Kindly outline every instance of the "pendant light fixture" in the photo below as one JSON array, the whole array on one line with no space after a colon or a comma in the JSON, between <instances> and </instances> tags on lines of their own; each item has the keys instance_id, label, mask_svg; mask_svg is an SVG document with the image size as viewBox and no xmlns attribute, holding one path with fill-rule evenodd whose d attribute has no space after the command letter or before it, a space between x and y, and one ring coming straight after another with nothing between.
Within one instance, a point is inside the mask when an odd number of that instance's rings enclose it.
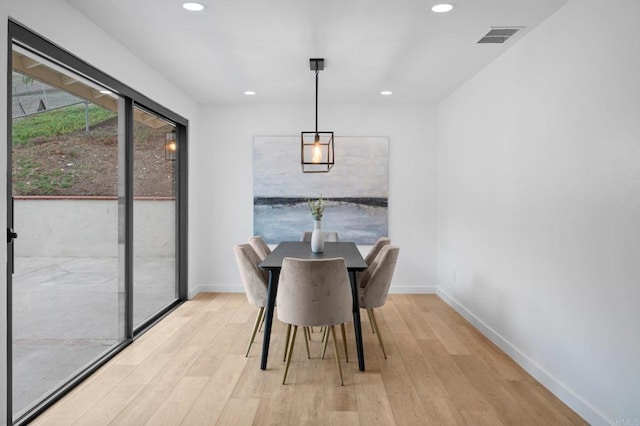
<instances>
[{"instance_id":1,"label":"pendant light fixture","mask_svg":"<svg viewBox=\"0 0 640 426\"><path fill-rule=\"evenodd\" d=\"M318 72L324 69L324 58L310 58L310 69L315 72L315 131L305 131L301 132L301 159L302 171L305 173L326 173L330 171L334 164L334 139L332 131L318 131Z\"/></svg>"}]
</instances>

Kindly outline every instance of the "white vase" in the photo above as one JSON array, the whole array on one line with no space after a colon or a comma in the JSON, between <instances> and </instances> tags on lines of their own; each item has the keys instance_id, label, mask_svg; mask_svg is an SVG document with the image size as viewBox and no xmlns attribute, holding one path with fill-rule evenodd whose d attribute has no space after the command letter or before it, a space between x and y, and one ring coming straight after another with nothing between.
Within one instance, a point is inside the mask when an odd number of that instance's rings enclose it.
<instances>
[{"instance_id":1,"label":"white vase","mask_svg":"<svg viewBox=\"0 0 640 426\"><path fill-rule=\"evenodd\" d=\"M311 250L315 253L319 253L323 252L324 248L324 236L321 229L321 220L316 220L314 224L314 229L311 236Z\"/></svg>"}]
</instances>

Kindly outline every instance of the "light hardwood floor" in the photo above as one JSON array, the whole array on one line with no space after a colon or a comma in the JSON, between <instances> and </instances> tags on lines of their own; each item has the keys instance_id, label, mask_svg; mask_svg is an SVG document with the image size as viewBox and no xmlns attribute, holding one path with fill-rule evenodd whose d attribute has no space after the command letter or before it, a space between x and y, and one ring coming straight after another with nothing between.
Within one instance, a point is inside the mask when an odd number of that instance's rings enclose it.
<instances>
[{"instance_id":1,"label":"light hardwood floor","mask_svg":"<svg viewBox=\"0 0 640 426\"><path fill-rule=\"evenodd\" d=\"M586 424L583 420L479 333L464 319L435 295L390 295L385 306L375 311L389 358L385 360L364 311L362 317L367 372L358 371L352 327L348 327L349 363L343 363L345 386L340 387L333 351L330 347L324 360L319 359L321 348L319 328L311 337L312 360L307 359L303 339L298 339L286 385L282 385L285 325L274 321L268 370L259 370L262 333L258 335L247 359L244 354L257 309L247 304L244 294L221 294L205 293L184 304L34 421L34 425L331 425L525 425Z\"/></svg>"}]
</instances>

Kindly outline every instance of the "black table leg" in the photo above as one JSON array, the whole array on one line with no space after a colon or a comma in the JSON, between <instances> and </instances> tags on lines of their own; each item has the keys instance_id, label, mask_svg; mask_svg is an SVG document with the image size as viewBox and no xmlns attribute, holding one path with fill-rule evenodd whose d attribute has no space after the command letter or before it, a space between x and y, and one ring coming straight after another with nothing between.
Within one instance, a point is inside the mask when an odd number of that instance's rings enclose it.
<instances>
[{"instance_id":1,"label":"black table leg","mask_svg":"<svg viewBox=\"0 0 640 426\"><path fill-rule=\"evenodd\" d=\"M357 287L356 272L350 270L349 275L352 289L353 303L353 313L354 331L355 335L359 368L360 371L365 371L365 365L364 356L362 335L360 314L359 305L359 292Z\"/></svg>"},{"instance_id":2,"label":"black table leg","mask_svg":"<svg viewBox=\"0 0 640 426\"><path fill-rule=\"evenodd\" d=\"M269 279L267 297L267 303L265 311L262 354L261 365L261 370L266 370L267 364L273 316L276 298L279 275L279 271L269 270Z\"/></svg>"}]
</instances>

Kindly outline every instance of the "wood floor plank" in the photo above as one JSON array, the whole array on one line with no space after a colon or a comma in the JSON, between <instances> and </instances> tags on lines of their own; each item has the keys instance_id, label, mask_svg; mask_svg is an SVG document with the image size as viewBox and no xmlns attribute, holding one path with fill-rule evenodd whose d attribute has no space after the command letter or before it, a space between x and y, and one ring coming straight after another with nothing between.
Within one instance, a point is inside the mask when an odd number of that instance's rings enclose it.
<instances>
[{"instance_id":1,"label":"wood floor plank","mask_svg":"<svg viewBox=\"0 0 640 426\"><path fill-rule=\"evenodd\" d=\"M519 398L528 414L539 422L538 424L552 424L559 425L586 424L583 420L576 415L569 418L565 415L563 410L559 410L555 404L550 403L542 392L537 388L535 384L528 380L521 380L517 381L512 381L508 382L510 391L514 392Z\"/></svg>"},{"instance_id":2,"label":"wood floor plank","mask_svg":"<svg viewBox=\"0 0 640 426\"><path fill-rule=\"evenodd\" d=\"M421 313L421 315L424 319L427 325L433 332L433 333L450 355L462 355L470 353L468 349L457 337L453 331L442 319L439 314L432 312L428 312L426 313Z\"/></svg>"},{"instance_id":3,"label":"wood floor plank","mask_svg":"<svg viewBox=\"0 0 640 426\"><path fill-rule=\"evenodd\" d=\"M226 355L220 366L209 379L206 385L193 405L184 420L182 424L190 426L205 425L214 424L220 416L228 399L237 383L247 361L247 358L243 355Z\"/></svg>"},{"instance_id":4,"label":"wood floor plank","mask_svg":"<svg viewBox=\"0 0 640 426\"><path fill-rule=\"evenodd\" d=\"M469 324L464 324L451 327L461 342L466 345L470 352L478 356L497 374L505 380L521 380L525 378L526 374L523 369L519 366L495 345Z\"/></svg>"},{"instance_id":5,"label":"wood floor plank","mask_svg":"<svg viewBox=\"0 0 640 426\"><path fill-rule=\"evenodd\" d=\"M226 426L230 425L237 426L251 426L255 417L256 412L260 402L260 398L245 398L241 399L237 398L230 398L227 402L221 415L216 424L220 426Z\"/></svg>"},{"instance_id":6,"label":"wood floor plank","mask_svg":"<svg viewBox=\"0 0 640 426\"><path fill-rule=\"evenodd\" d=\"M154 377L136 397L119 412L112 422L113 425L141 425L147 422L161 406L198 357L202 349L194 346L187 346L177 353L173 355L166 367Z\"/></svg>"},{"instance_id":7,"label":"wood floor plank","mask_svg":"<svg viewBox=\"0 0 640 426\"><path fill-rule=\"evenodd\" d=\"M419 342L425 356L434 369L439 379L446 389L450 399L455 405L457 409L480 410L491 410L490 406L480 393L475 390L468 379L455 362L455 361L442 345L439 340L423 340Z\"/></svg>"},{"instance_id":8,"label":"wood floor plank","mask_svg":"<svg viewBox=\"0 0 640 426\"><path fill-rule=\"evenodd\" d=\"M465 420L469 425L485 426L501 426L505 425L500 419L495 412L491 411L467 410L461 410L462 415Z\"/></svg>"},{"instance_id":9,"label":"wood floor plank","mask_svg":"<svg viewBox=\"0 0 640 426\"><path fill-rule=\"evenodd\" d=\"M154 414L145 424L149 426L159 426L163 425L172 426L179 425L187 415L209 380L207 377L183 377Z\"/></svg>"},{"instance_id":10,"label":"wood floor plank","mask_svg":"<svg viewBox=\"0 0 640 426\"><path fill-rule=\"evenodd\" d=\"M403 361L410 373L410 381L423 397L432 398L449 397L448 392L442 383L433 367L424 356L418 340L414 339L410 333L392 333L393 339L398 346L398 350L399 356Z\"/></svg>"},{"instance_id":11,"label":"wood floor plank","mask_svg":"<svg viewBox=\"0 0 640 426\"><path fill-rule=\"evenodd\" d=\"M327 411L325 417L325 426L352 426L360 424L359 413L356 411Z\"/></svg>"},{"instance_id":12,"label":"wood floor plank","mask_svg":"<svg viewBox=\"0 0 640 426\"><path fill-rule=\"evenodd\" d=\"M87 381L82 385L74 390L66 397L59 401L46 411L46 415L40 417L33 422L34 425L50 425L54 426L61 425L68 425L72 424L80 417L91 408L100 403L102 399L106 394L135 370L136 366L132 365L110 365L102 368L110 370L108 374L96 374L93 380Z\"/></svg>"},{"instance_id":13,"label":"wood floor plank","mask_svg":"<svg viewBox=\"0 0 640 426\"><path fill-rule=\"evenodd\" d=\"M190 317L174 315L161 322L162 327L158 330L153 329L136 341L135 344L128 347L114 359L113 363L121 365L138 365L144 361L148 356L162 346L165 342L171 338L190 321Z\"/></svg>"},{"instance_id":14,"label":"wood floor plank","mask_svg":"<svg viewBox=\"0 0 640 426\"><path fill-rule=\"evenodd\" d=\"M386 360L386 368L381 371L381 375L385 389L396 424L409 426L418 424L426 418L426 412L422 403L422 398L412 383L411 377L416 372L410 371L400 357L392 357Z\"/></svg>"},{"instance_id":15,"label":"wood floor plank","mask_svg":"<svg viewBox=\"0 0 640 426\"><path fill-rule=\"evenodd\" d=\"M374 425L387 426L397 425L396 424L383 380L380 374L375 374L369 373L367 374L358 374L354 375L355 387L357 398L360 421L361 425L376 426Z\"/></svg>"},{"instance_id":16,"label":"wood floor plank","mask_svg":"<svg viewBox=\"0 0 640 426\"><path fill-rule=\"evenodd\" d=\"M508 383L499 376L494 375L492 371L479 357L472 355L458 355L453 357L456 363L470 383L477 391L482 393L483 397L488 401L492 408L488 410L468 410L470 414L477 413L482 413L482 418L499 418L503 423L508 424L529 425L533 426L539 424L537 419L529 416L523 406L514 398L512 393L507 389Z\"/></svg>"},{"instance_id":17,"label":"wood floor plank","mask_svg":"<svg viewBox=\"0 0 640 426\"><path fill-rule=\"evenodd\" d=\"M101 399L100 404L96 404L73 424L78 425L95 426L100 425L108 425L129 402L135 398L160 370L164 368L170 359L172 355L164 353L158 353L150 356L146 361L133 371Z\"/></svg>"},{"instance_id":18,"label":"wood floor plank","mask_svg":"<svg viewBox=\"0 0 640 426\"><path fill-rule=\"evenodd\" d=\"M257 308L248 304L244 294L219 294L205 293L182 305L34 421L34 425L170 425L231 424L262 426L299 425L485 425L489 426L541 424L582 425L587 424L436 295L390 295L385 305L375 310L388 357L383 357L376 335L372 331L365 311L361 312L367 372L358 371L352 323L346 328L350 363L345 362L341 340L340 353L345 385L340 387L332 341L323 360L319 358L322 345L319 331L313 334L310 346L313 359L308 360L301 332L294 352L286 386L282 385L285 326L274 317L268 370L259 369L263 334L259 331L249 357L245 357L246 346Z\"/></svg>"}]
</instances>

